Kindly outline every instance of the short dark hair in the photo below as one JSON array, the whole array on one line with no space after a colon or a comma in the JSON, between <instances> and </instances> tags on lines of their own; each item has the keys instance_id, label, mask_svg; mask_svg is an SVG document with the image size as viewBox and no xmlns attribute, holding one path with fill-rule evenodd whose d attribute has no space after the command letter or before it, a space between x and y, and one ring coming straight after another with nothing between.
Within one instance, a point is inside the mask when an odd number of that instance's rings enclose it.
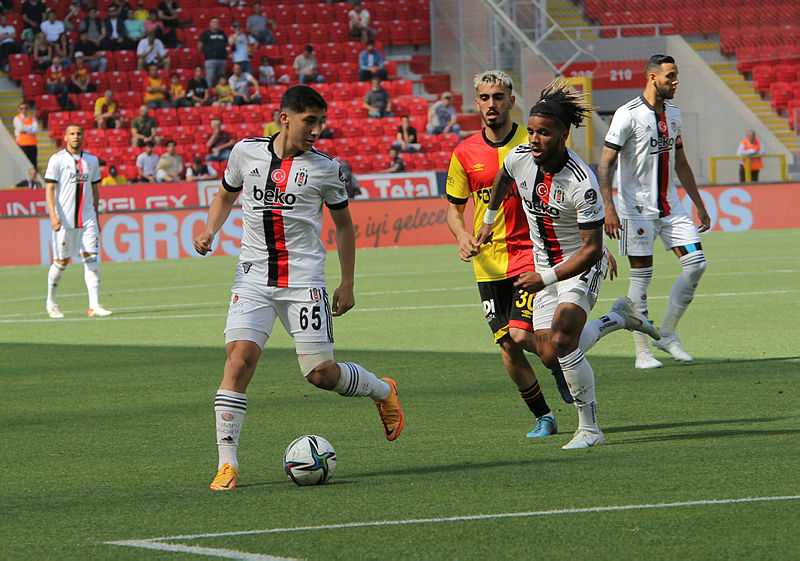
<instances>
[{"instance_id":1,"label":"short dark hair","mask_svg":"<svg viewBox=\"0 0 800 561\"><path fill-rule=\"evenodd\" d=\"M321 94L311 87L304 85L299 85L288 88L282 97L280 105L281 110L290 110L296 113L300 113L305 111L310 108L321 109L327 110L327 104Z\"/></svg>"},{"instance_id":2,"label":"short dark hair","mask_svg":"<svg viewBox=\"0 0 800 561\"><path fill-rule=\"evenodd\" d=\"M674 58L669 55L665 55L657 54L650 57L647 61L645 68L645 73L648 74L652 72L656 72L662 64L669 63L675 64Z\"/></svg>"},{"instance_id":3,"label":"short dark hair","mask_svg":"<svg viewBox=\"0 0 800 561\"><path fill-rule=\"evenodd\" d=\"M365 42L365 46L372 45L374 46L375 45L375 41L372 39L368 39L366 43Z\"/></svg>"},{"instance_id":4,"label":"short dark hair","mask_svg":"<svg viewBox=\"0 0 800 561\"><path fill-rule=\"evenodd\" d=\"M146 141L144 144L145 147L154 147L155 145L156 144L152 141Z\"/></svg>"},{"instance_id":5,"label":"short dark hair","mask_svg":"<svg viewBox=\"0 0 800 561\"><path fill-rule=\"evenodd\" d=\"M166 146L172 145L176 145L177 147L177 143L175 140L171 139L170 139L166 141Z\"/></svg>"}]
</instances>

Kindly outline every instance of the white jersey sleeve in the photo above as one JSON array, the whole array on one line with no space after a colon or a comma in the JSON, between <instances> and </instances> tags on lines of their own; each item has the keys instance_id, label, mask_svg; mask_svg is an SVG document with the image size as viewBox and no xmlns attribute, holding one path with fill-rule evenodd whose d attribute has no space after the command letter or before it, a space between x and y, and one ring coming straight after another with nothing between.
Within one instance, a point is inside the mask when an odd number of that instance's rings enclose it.
<instances>
[{"instance_id":1,"label":"white jersey sleeve","mask_svg":"<svg viewBox=\"0 0 800 561\"><path fill-rule=\"evenodd\" d=\"M322 186L323 192L323 196L326 206L332 209L337 209L346 207L348 203L348 199L345 185L344 176L339 162L334 160L331 166L326 183Z\"/></svg>"},{"instance_id":2,"label":"white jersey sleeve","mask_svg":"<svg viewBox=\"0 0 800 561\"><path fill-rule=\"evenodd\" d=\"M58 183L59 179L61 175L61 162L64 161L60 158L56 158L52 157L49 158L44 176L45 182L51 182Z\"/></svg>"},{"instance_id":3,"label":"white jersey sleeve","mask_svg":"<svg viewBox=\"0 0 800 561\"><path fill-rule=\"evenodd\" d=\"M610 126L605 138L605 145L611 147L619 151L629 138L634 130L634 125L631 114L624 105L615 112Z\"/></svg>"},{"instance_id":4,"label":"white jersey sleeve","mask_svg":"<svg viewBox=\"0 0 800 561\"><path fill-rule=\"evenodd\" d=\"M228 163L223 175L222 185L228 192L237 192L242 190L243 184L243 173L244 167L242 159L242 146L241 142L237 142L234 146L229 156Z\"/></svg>"}]
</instances>

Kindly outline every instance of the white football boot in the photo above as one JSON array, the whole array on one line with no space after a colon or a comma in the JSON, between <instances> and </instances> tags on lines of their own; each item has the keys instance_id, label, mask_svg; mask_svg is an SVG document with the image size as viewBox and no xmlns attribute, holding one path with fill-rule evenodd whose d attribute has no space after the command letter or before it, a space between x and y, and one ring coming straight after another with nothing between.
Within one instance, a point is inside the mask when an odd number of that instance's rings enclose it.
<instances>
[{"instance_id":1,"label":"white football boot","mask_svg":"<svg viewBox=\"0 0 800 561\"><path fill-rule=\"evenodd\" d=\"M106 309L100 305L95 308L89 308L87 314L88 317L106 317L112 315L113 312Z\"/></svg>"},{"instance_id":2,"label":"white football boot","mask_svg":"<svg viewBox=\"0 0 800 561\"><path fill-rule=\"evenodd\" d=\"M586 448L605 444L605 439L602 431L597 430L597 431L585 429L578 429L574 434L573 438L561 448L565 450Z\"/></svg>"},{"instance_id":3,"label":"white football boot","mask_svg":"<svg viewBox=\"0 0 800 561\"><path fill-rule=\"evenodd\" d=\"M662 337L658 328L652 324L644 314L635 309L632 301L626 297L621 297L612 306L611 311L620 315L625 320L625 329L632 331L637 331L645 334L649 336L654 340L658 340Z\"/></svg>"},{"instance_id":4,"label":"white football boot","mask_svg":"<svg viewBox=\"0 0 800 561\"><path fill-rule=\"evenodd\" d=\"M635 368L638 369L654 369L659 368L663 366L661 362L655 358L651 351L648 349L636 353Z\"/></svg>"},{"instance_id":5,"label":"white football boot","mask_svg":"<svg viewBox=\"0 0 800 561\"><path fill-rule=\"evenodd\" d=\"M46 303L46 309L48 314L50 318L55 319L60 319L64 318L64 314L60 310L58 304L54 303Z\"/></svg>"},{"instance_id":6,"label":"white football boot","mask_svg":"<svg viewBox=\"0 0 800 561\"><path fill-rule=\"evenodd\" d=\"M653 340L653 346L669 354L674 360L682 362L692 362L693 360L692 356L687 353L682 349L680 340L676 334L665 330L662 334L662 339L659 341Z\"/></svg>"}]
</instances>

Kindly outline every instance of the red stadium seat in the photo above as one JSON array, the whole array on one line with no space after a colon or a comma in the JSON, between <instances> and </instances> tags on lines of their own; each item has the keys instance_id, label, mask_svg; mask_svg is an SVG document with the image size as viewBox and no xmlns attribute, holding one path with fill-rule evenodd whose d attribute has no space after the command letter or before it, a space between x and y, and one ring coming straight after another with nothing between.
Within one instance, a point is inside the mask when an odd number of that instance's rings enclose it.
<instances>
[{"instance_id":1,"label":"red stadium seat","mask_svg":"<svg viewBox=\"0 0 800 561\"><path fill-rule=\"evenodd\" d=\"M129 50L114 51L114 55L117 70L123 71L136 70L138 59L135 51Z\"/></svg>"},{"instance_id":2,"label":"red stadium seat","mask_svg":"<svg viewBox=\"0 0 800 561\"><path fill-rule=\"evenodd\" d=\"M44 120L48 119L49 114L57 113L61 112L61 106L58 102L56 96L48 94L40 94L36 100L36 108L38 117ZM60 137L63 133L63 129L59 135L59 136Z\"/></svg>"},{"instance_id":3,"label":"red stadium seat","mask_svg":"<svg viewBox=\"0 0 800 561\"><path fill-rule=\"evenodd\" d=\"M22 95L25 100L34 100L45 93L44 83L44 79L42 76L35 74L28 74L24 79L22 83Z\"/></svg>"},{"instance_id":4,"label":"red stadium seat","mask_svg":"<svg viewBox=\"0 0 800 561\"><path fill-rule=\"evenodd\" d=\"M758 92L763 93L769 90L770 84L775 81L775 74L772 66L766 65L757 65L752 68L753 78L753 88Z\"/></svg>"},{"instance_id":5,"label":"red stadium seat","mask_svg":"<svg viewBox=\"0 0 800 561\"><path fill-rule=\"evenodd\" d=\"M770 96L770 105L779 112L787 107L788 102L794 98L794 93L789 83L785 82L774 82L769 86Z\"/></svg>"},{"instance_id":6,"label":"red stadium seat","mask_svg":"<svg viewBox=\"0 0 800 561\"><path fill-rule=\"evenodd\" d=\"M33 68L30 55L24 54L11 54L8 61L9 67L9 77L13 80L18 81L23 79L27 75L33 72Z\"/></svg>"},{"instance_id":7,"label":"red stadium seat","mask_svg":"<svg viewBox=\"0 0 800 561\"><path fill-rule=\"evenodd\" d=\"M800 99L796 98L788 101L787 105L787 109L789 126L795 130L800 129Z\"/></svg>"}]
</instances>

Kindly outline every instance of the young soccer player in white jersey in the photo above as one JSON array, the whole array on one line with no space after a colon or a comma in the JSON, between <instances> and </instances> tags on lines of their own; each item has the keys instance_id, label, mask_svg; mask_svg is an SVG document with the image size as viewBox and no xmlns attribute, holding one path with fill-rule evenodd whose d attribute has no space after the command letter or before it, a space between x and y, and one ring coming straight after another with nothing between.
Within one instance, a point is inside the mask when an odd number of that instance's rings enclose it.
<instances>
[{"instance_id":1,"label":"young soccer player in white jersey","mask_svg":"<svg viewBox=\"0 0 800 561\"><path fill-rule=\"evenodd\" d=\"M66 127L64 138L65 148L49 157L45 175L46 192L45 196L53 231L52 236L52 247L53 261L48 273L46 309L51 318L58 319L65 317L57 304L57 290L64 272L73 256L80 254L84 264L84 276L89 298L88 317L104 317L112 314L99 303L100 279L97 258L99 249L98 188L101 179L98 159L93 155L82 150L84 131L81 125L71 124Z\"/></svg>"},{"instance_id":2,"label":"young soccer player in white jersey","mask_svg":"<svg viewBox=\"0 0 800 561\"><path fill-rule=\"evenodd\" d=\"M235 489L238 478L237 448L246 410L246 390L277 318L294 339L300 369L307 380L315 386L348 397L368 397L376 403L386 439L395 440L402 431L404 419L393 378L378 378L358 364L334 362L332 317L340 316L354 306L355 234L339 162L312 147L324 128L327 104L320 94L306 85L289 88L280 102L281 131L274 137L242 140L232 150L219 192L210 205L206 229L194 240L195 250L204 255L212 249L212 242L229 215L236 198L242 197L243 229L241 253L235 276L225 332L227 356L222 381L215 398L216 433L219 457L218 471L210 486L215 491ZM324 275L326 253L321 237L323 203L334 221L342 281L329 302Z\"/></svg>"},{"instance_id":3,"label":"young soccer player in white jersey","mask_svg":"<svg viewBox=\"0 0 800 561\"><path fill-rule=\"evenodd\" d=\"M557 358L568 384L578 411L579 425L573 437L564 449L584 448L604 444L604 436L597 422L593 371L584 354L604 333L623 328L633 328L634 319L639 329L648 329L649 325L642 316L631 315L631 304L625 299L620 299L608 315L595 321L592 329L584 329L587 317L596 301L599 287L606 272L607 260L603 237L604 210L596 180L588 166L565 145L571 125L579 126L592 110L581 95L571 91L568 84L556 81L543 91L540 101L532 107L528 123L529 143L520 145L508 155L495 179L483 224L476 238L480 245L490 238L496 212L515 181L528 222L532 241L536 272L522 272L514 285L536 294L533 306L533 323L540 357L546 365ZM657 331L651 328L654 337L658 337Z\"/></svg>"},{"instance_id":4,"label":"young soccer player in white jersey","mask_svg":"<svg viewBox=\"0 0 800 561\"><path fill-rule=\"evenodd\" d=\"M662 339L653 345L669 354L677 361L690 362L693 358L684 351L676 333L677 325L693 298L706 264L699 233L710 229L710 219L696 185L694 176L683 149L680 109L665 101L673 98L678 84L678 69L672 56L654 55L648 61L645 68L646 84L643 94L616 110L605 140L598 169L599 183L606 211L605 230L610 238L619 238L620 255L628 255L631 269L628 295L639 311L646 315L648 289L653 273L653 254L655 238L660 237L666 249L674 252L681 261L682 272L673 285L665 318L661 326ZM642 369L658 368L663 364L652 355L647 336L634 332L636 356L635 367ZM700 224L698 228L680 202L672 175L673 169L696 207ZM619 163L613 180L618 193L617 205L613 202L611 171L619 155Z\"/></svg>"}]
</instances>

